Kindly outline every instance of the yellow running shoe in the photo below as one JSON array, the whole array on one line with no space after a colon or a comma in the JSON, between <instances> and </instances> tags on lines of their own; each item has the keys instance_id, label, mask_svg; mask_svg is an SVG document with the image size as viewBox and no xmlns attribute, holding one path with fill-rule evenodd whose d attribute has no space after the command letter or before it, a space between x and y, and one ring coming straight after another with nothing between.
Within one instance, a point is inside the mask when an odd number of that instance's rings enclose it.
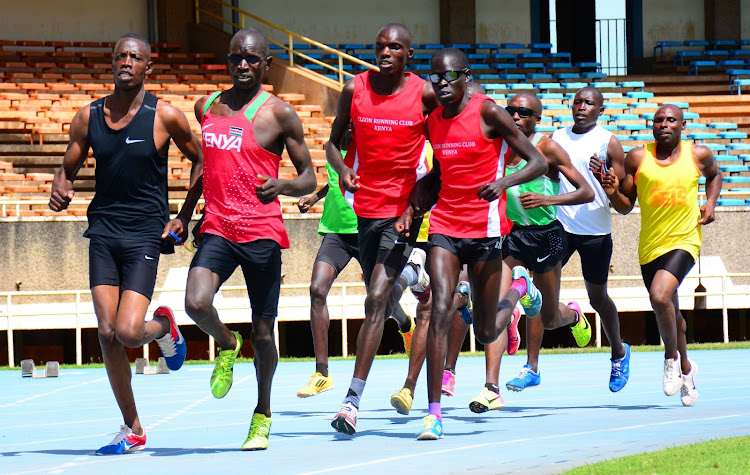
<instances>
[{"instance_id":1,"label":"yellow running shoe","mask_svg":"<svg viewBox=\"0 0 750 475\"><path fill-rule=\"evenodd\" d=\"M592 334L591 327L587 319L581 310L580 306L575 302L571 302L566 305L578 315L578 322L574 325L570 327L577 344L580 347L586 347L590 341Z\"/></svg>"},{"instance_id":2,"label":"yellow running shoe","mask_svg":"<svg viewBox=\"0 0 750 475\"><path fill-rule=\"evenodd\" d=\"M215 398L222 398L227 394L231 387L233 382L233 366L236 359L242 346L243 341L239 332L233 332L236 339L236 345L235 349L225 350L220 351L216 359L216 364L211 377L210 382L211 392Z\"/></svg>"},{"instance_id":3,"label":"yellow running shoe","mask_svg":"<svg viewBox=\"0 0 750 475\"><path fill-rule=\"evenodd\" d=\"M264 450L268 448L269 442L268 438L270 433L271 423L271 417L267 417L263 414L254 413L252 418L250 427L246 441L242 444L242 450Z\"/></svg>"},{"instance_id":4,"label":"yellow running shoe","mask_svg":"<svg viewBox=\"0 0 750 475\"><path fill-rule=\"evenodd\" d=\"M297 392L297 396L300 398L305 398L313 396L331 389L334 387L334 383L331 377L324 376L320 373L316 371L311 377L307 385Z\"/></svg>"},{"instance_id":5,"label":"yellow running shoe","mask_svg":"<svg viewBox=\"0 0 750 475\"><path fill-rule=\"evenodd\" d=\"M399 414L408 415L413 401L413 396L411 392L408 388L402 388L399 392L392 395L390 401L392 406L396 409Z\"/></svg>"},{"instance_id":6,"label":"yellow running shoe","mask_svg":"<svg viewBox=\"0 0 750 475\"><path fill-rule=\"evenodd\" d=\"M479 395L470 402L470 410L475 413L482 413L491 410L498 410L504 408L504 401L501 395L485 387L484 387Z\"/></svg>"},{"instance_id":7,"label":"yellow running shoe","mask_svg":"<svg viewBox=\"0 0 750 475\"><path fill-rule=\"evenodd\" d=\"M403 333L399 328L399 332L403 339L405 350L407 357L409 357L411 348L413 334L416 325L414 317L408 314L405 315L410 319L411 325L409 331Z\"/></svg>"}]
</instances>

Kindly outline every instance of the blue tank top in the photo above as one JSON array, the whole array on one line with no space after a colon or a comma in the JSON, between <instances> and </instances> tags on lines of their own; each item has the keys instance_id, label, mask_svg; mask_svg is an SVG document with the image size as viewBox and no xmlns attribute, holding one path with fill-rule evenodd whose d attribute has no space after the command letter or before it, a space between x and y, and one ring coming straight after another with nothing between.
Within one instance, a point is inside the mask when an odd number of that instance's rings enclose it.
<instances>
[{"instance_id":1,"label":"blue tank top","mask_svg":"<svg viewBox=\"0 0 750 475\"><path fill-rule=\"evenodd\" d=\"M88 132L89 142L96 160L95 177L95 195L87 211L89 225L83 236L89 237L95 235L160 242L163 229L169 218L167 187L167 155L160 155L154 143L154 123L158 98L146 92L141 107L128 125L119 130L113 130L106 123L103 110L104 97L91 104Z\"/></svg>"}]
</instances>

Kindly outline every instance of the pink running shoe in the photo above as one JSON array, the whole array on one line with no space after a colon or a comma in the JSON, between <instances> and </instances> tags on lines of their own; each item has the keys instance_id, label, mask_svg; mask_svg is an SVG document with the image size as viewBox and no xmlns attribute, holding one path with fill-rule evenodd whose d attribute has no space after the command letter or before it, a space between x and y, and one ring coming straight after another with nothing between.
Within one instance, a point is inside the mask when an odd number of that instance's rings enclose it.
<instances>
[{"instance_id":1,"label":"pink running shoe","mask_svg":"<svg viewBox=\"0 0 750 475\"><path fill-rule=\"evenodd\" d=\"M455 388L455 374L448 370L444 370L443 375L442 386L441 391L443 395L449 396L453 396Z\"/></svg>"},{"instance_id":2,"label":"pink running shoe","mask_svg":"<svg viewBox=\"0 0 750 475\"><path fill-rule=\"evenodd\" d=\"M507 330L508 332L508 338L507 351L508 355L514 355L519 348L521 342L521 338L520 334L518 330L518 326L520 319L521 314L518 303L513 311L513 314L511 323Z\"/></svg>"}]
</instances>

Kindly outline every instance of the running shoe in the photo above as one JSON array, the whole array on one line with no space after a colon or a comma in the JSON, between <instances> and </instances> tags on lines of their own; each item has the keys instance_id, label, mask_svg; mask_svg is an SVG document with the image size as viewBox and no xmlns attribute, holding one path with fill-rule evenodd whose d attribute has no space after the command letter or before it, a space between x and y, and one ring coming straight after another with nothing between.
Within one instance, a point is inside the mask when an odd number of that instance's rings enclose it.
<instances>
[{"instance_id":1,"label":"running shoe","mask_svg":"<svg viewBox=\"0 0 750 475\"><path fill-rule=\"evenodd\" d=\"M242 450L264 450L268 448L269 443L268 439L272 422L271 417L267 417L263 414L254 413L252 418L251 423L246 441L242 444Z\"/></svg>"},{"instance_id":2,"label":"running shoe","mask_svg":"<svg viewBox=\"0 0 750 475\"><path fill-rule=\"evenodd\" d=\"M542 296L541 294L534 284L527 271L523 266L515 266L512 271L512 279L514 280L523 278L526 282L527 290L525 295L521 296L520 301L525 311L527 318L535 318L539 313L542 306Z\"/></svg>"},{"instance_id":3,"label":"running shoe","mask_svg":"<svg viewBox=\"0 0 750 475\"><path fill-rule=\"evenodd\" d=\"M423 418L423 427L421 432L417 436L417 440L433 440L442 439L444 435L443 432L442 421L434 415L430 414Z\"/></svg>"},{"instance_id":4,"label":"running shoe","mask_svg":"<svg viewBox=\"0 0 750 475\"><path fill-rule=\"evenodd\" d=\"M173 371L179 370L184 362L186 355L186 343L176 323L174 315L171 309L166 306L160 306L154 311L154 316L163 316L168 318L170 323L170 330L162 338L155 339L165 359L168 368Z\"/></svg>"},{"instance_id":5,"label":"running shoe","mask_svg":"<svg viewBox=\"0 0 750 475\"><path fill-rule=\"evenodd\" d=\"M504 408L504 401L501 395L485 387L484 387L478 396L471 400L469 407L471 411L475 413L482 413L491 410L498 410Z\"/></svg>"},{"instance_id":6,"label":"running shoe","mask_svg":"<svg viewBox=\"0 0 750 475\"><path fill-rule=\"evenodd\" d=\"M517 304L513 311L511 323L507 330L508 332L508 336L507 351L508 355L514 355L520 347L521 342L521 338L520 334L518 330L518 325L520 320L521 314L521 310Z\"/></svg>"},{"instance_id":7,"label":"running shoe","mask_svg":"<svg viewBox=\"0 0 750 475\"><path fill-rule=\"evenodd\" d=\"M519 392L526 388L532 387L540 385L541 380L540 373L534 372L531 365L527 364L522 369L519 376L507 382L505 387L509 390Z\"/></svg>"},{"instance_id":8,"label":"running shoe","mask_svg":"<svg viewBox=\"0 0 750 475\"><path fill-rule=\"evenodd\" d=\"M426 257L425 251L419 248L415 247L412 251L407 261L407 264L412 264L415 268L418 275L417 283L409 287L416 294L424 294L429 288L429 277L425 269Z\"/></svg>"},{"instance_id":9,"label":"running shoe","mask_svg":"<svg viewBox=\"0 0 750 475\"><path fill-rule=\"evenodd\" d=\"M143 450L145 448L146 438L145 429L143 435L137 435L126 425L120 425L120 431L110 443L102 447L95 452L96 455L116 455Z\"/></svg>"},{"instance_id":10,"label":"running shoe","mask_svg":"<svg viewBox=\"0 0 750 475\"><path fill-rule=\"evenodd\" d=\"M243 341L239 332L233 332L237 341L235 350L224 350L220 351L216 358L216 363L210 381L211 392L215 398L222 398L227 394L231 387L233 382L233 366L236 359L242 346Z\"/></svg>"},{"instance_id":11,"label":"running shoe","mask_svg":"<svg viewBox=\"0 0 750 475\"><path fill-rule=\"evenodd\" d=\"M410 315L406 314L410 321L410 329L406 332L402 332L399 328L399 332L403 338L404 346L407 357L409 357L411 349L413 333L415 329L416 323L414 318Z\"/></svg>"},{"instance_id":12,"label":"running shoe","mask_svg":"<svg viewBox=\"0 0 750 475\"><path fill-rule=\"evenodd\" d=\"M297 392L297 396L300 398L305 398L313 396L329 390L334 387L334 382L330 376L324 376L320 373L316 371L311 377L308 384Z\"/></svg>"},{"instance_id":13,"label":"running shoe","mask_svg":"<svg viewBox=\"0 0 750 475\"><path fill-rule=\"evenodd\" d=\"M579 347L586 347L590 341L592 333L591 326L577 302L570 302L566 305L577 314L578 320L576 324L570 327L576 342Z\"/></svg>"},{"instance_id":14,"label":"running shoe","mask_svg":"<svg viewBox=\"0 0 750 475\"><path fill-rule=\"evenodd\" d=\"M626 351L626 353L622 358L611 360L611 372L609 384L609 388L611 392L617 392L624 388L628 381L630 372L629 363L631 351L630 346L623 342L622 344Z\"/></svg>"},{"instance_id":15,"label":"running shoe","mask_svg":"<svg viewBox=\"0 0 750 475\"><path fill-rule=\"evenodd\" d=\"M697 375L698 367L697 363L689 359L691 369L688 374L683 374L683 383L681 389L681 401L684 406L692 406L696 401L698 397L698 392L695 385L695 376Z\"/></svg>"},{"instance_id":16,"label":"running shoe","mask_svg":"<svg viewBox=\"0 0 750 475\"><path fill-rule=\"evenodd\" d=\"M671 396L677 393L683 385L683 379L681 369L680 356L678 352L676 359L665 359L664 367L663 388L664 392L667 396Z\"/></svg>"},{"instance_id":17,"label":"running shoe","mask_svg":"<svg viewBox=\"0 0 750 475\"><path fill-rule=\"evenodd\" d=\"M473 306L471 296L470 284L465 281L460 281L455 291L466 296L467 298L467 302L466 306L458 309L462 319L467 325L471 325L473 321Z\"/></svg>"},{"instance_id":18,"label":"running shoe","mask_svg":"<svg viewBox=\"0 0 750 475\"><path fill-rule=\"evenodd\" d=\"M441 391L443 395L449 396L453 396L455 389L455 374L448 370L444 370Z\"/></svg>"},{"instance_id":19,"label":"running shoe","mask_svg":"<svg viewBox=\"0 0 750 475\"><path fill-rule=\"evenodd\" d=\"M408 415L413 402L413 396L411 391L407 388L402 388L400 391L392 395L390 401L391 405L396 409L399 414Z\"/></svg>"},{"instance_id":20,"label":"running shoe","mask_svg":"<svg viewBox=\"0 0 750 475\"><path fill-rule=\"evenodd\" d=\"M334 418L331 424L334 429L345 434L352 435L356 433L356 424L358 409L351 403L347 402L342 404L340 410Z\"/></svg>"}]
</instances>

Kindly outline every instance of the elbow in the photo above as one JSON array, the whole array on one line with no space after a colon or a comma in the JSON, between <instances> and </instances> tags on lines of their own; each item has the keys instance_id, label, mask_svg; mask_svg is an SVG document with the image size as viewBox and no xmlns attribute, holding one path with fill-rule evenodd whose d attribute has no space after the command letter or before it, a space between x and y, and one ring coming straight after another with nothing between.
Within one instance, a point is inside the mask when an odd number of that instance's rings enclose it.
<instances>
[{"instance_id":1,"label":"elbow","mask_svg":"<svg viewBox=\"0 0 750 475\"><path fill-rule=\"evenodd\" d=\"M593 201L595 197L593 190L589 187L587 187L584 192L582 198L583 198L582 203L588 203Z\"/></svg>"}]
</instances>

